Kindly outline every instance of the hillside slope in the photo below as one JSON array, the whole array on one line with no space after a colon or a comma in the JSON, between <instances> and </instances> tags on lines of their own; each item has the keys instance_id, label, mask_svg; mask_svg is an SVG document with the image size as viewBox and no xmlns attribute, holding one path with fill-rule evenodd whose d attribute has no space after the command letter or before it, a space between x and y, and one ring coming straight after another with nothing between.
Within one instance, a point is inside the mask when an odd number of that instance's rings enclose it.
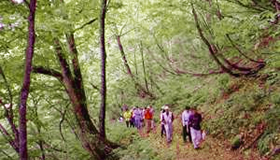
<instances>
[{"instance_id":1,"label":"hillside slope","mask_svg":"<svg viewBox=\"0 0 280 160\"><path fill-rule=\"evenodd\" d=\"M194 150L190 143L184 144L181 136L182 130L180 122L180 113L183 107L173 109L177 116L174 122L174 139L171 145L167 146L164 138L160 137L159 128L152 134L148 138L147 136L141 137L136 131L136 129L125 129L124 124L119 124L120 128L114 131L114 133L120 131L122 136L118 137L118 141L127 146L127 148L118 150L117 152L123 160L130 159L152 159L171 160L176 159L181 160L186 159L190 160L194 159L201 160L209 159L218 160L225 160L229 159L238 160L248 159L248 160L280 159L278 152L280 144L279 124L280 120L280 98L279 94L280 88L280 77L276 74L265 74L256 78L233 79L229 81L223 91L216 97L208 98L206 102L194 106L202 113L203 117L202 128L208 132L207 139L203 142L201 150Z\"/></svg>"}]
</instances>

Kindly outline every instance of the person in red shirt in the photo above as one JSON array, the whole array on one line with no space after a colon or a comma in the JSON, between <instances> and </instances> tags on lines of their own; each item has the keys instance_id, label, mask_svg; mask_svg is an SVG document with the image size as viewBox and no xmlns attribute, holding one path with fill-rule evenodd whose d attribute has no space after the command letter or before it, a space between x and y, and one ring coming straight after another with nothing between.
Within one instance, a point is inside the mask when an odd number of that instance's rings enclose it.
<instances>
[{"instance_id":1,"label":"person in red shirt","mask_svg":"<svg viewBox=\"0 0 280 160\"><path fill-rule=\"evenodd\" d=\"M146 121L147 132L148 134L151 130L151 122L153 118L153 116L150 106L148 106L145 111L144 113L145 123Z\"/></svg>"}]
</instances>

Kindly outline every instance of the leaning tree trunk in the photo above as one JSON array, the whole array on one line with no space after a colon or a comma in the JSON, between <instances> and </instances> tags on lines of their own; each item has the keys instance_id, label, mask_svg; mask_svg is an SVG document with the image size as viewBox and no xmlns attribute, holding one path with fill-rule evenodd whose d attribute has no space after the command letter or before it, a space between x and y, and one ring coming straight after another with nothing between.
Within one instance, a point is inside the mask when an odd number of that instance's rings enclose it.
<instances>
[{"instance_id":1,"label":"leaning tree trunk","mask_svg":"<svg viewBox=\"0 0 280 160\"><path fill-rule=\"evenodd\" d=\"M150 99L154 99L156 98L154 94L149 91L138 82L136 78L133 74L127 61L125 53L120 39L120 35L119 35L115 38L117 38L117 41L120 52L122 56L123 62L128 74L131 78L134 83L138 93L140 93L140 96L145 95L142 97L146 97L144 96L148 95Z\"/></svg>"},{"instance_id":2,"label":"leaning tree trunk","mask_svg":"<svg viewBox=\"0 0 280 160\"><path fill-rule=\"evenodd\" d=\"M57 77L61 81L65 88L71 102L76 119L79 127L79 131L78 136L83 146L90 154L94 159L101 160L106 159L111 153L113 148L118 146L110 142L100 135L97 129L93 123L90 118L89 112L87 108L86 97L84 93L84 89L82 86L82 76L80 72L78 61L77 52L75 47L74 35L68 37L68 43L70 47L70 51L74 54L72 61L74 72L74 77L71 72L70 67L63 55L59 40L55 41L56 48L56 52L60 63L61 71L61 76L57 75L60 73L48 72L45 70L39 70L39 68L34 68L38 72L46 74L52 75ZM80 82L76 81L79 80Z\"/></svg>"},{"instance_id":3,"label":"leaning tree trunk","mask_svg":"<svg viewBox=\"0 0 280 160\"><path fill-rule=\"evenodd\" d=\"M34 51L35 37L35 16L36 4L36 0L30 0L29 8L30 10L30 14L28 18L29 22L29 26L28 45L26 50L25 71L23 82L23 86L22 86L20 98L19 113L19 155L21 160L27 160L28 158L27 143L27 127L26 112L27 114L26 108L27 100L29 92L30 84L30 77L32 69L32 60Z\"/></svg>"},{"instance_id":4,"label":"leaning tree trunk","mask_svg":"<svg viewBox=\"0 0 280 160\"><path fill-rule=\"evenodd\" d=\"M204 36L203 31L199 24L198 20L198 16L194 7L192 3L191 5L192 7L192 11L194 18L194 19L199 35L202 40L207 46L209 50L210 55L217 64L222 70L223 72L227 73L232 76L237 77L246 76L250 76L254 75L259 71L265 66L265 62L259 61L257 66L252 68L253 67L242 67L232 63L228 60L221 54L218 54L218 46L217 48L215 44L210 43L210 41ZM210 2L212 1L209 1L210 5L211 4ZM219 55L220 59L218 57Z\"/></svg>"}]
</instances>

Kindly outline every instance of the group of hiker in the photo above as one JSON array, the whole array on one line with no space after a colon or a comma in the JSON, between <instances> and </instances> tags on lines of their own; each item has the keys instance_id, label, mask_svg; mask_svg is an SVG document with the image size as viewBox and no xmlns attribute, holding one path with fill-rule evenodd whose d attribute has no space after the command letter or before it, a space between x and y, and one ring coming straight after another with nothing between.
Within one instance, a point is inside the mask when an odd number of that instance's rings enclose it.
<instances>
[{"instance_id":1,"label":"group of hiker","mask_svg":"<svg viewBox=\"0 0 280 160\"><path fill-rule=\"evenodd\" d=\"M153 118L154 114L154 110L151 105L148 106L143 108L137 107L139 106L133 107L130 111L127 106L124 107L124 111L123 116L125 120L127 128L128 127L135 127L140 130L141 129L145 126L146 126L147 130L146 132L149 133L154 127L154 120Z\"/></svg>"},{"instance_id":2,"label":"group of hiker","mask_svg":"<svg viewBox=\"0 0 280 160\"><path fill-rule=\"evenodd\" d=\"M187 138L190 143L192 143L195 149L198 149L203 136L200 123L202 122L202 118L201 114L197 112L197 110L188 106L187 105L181 115L182 131L183 138L184 142L187 142ZM123 110L124 110L123 114L126 124L127 127L135 127L139 130L140 130L144 127L146 127L146 132L147 134L152 130L155 128L154 115L155 111L151 105L148 106L143 108L136 106L131 109L130 109L126 106L124 106ZM165 105L161 107L160 115L161 137L165 136L168 144L172 142L173 134L173 127L174 115L170 110L169 105Z\"/></svg>"}]
</instances>

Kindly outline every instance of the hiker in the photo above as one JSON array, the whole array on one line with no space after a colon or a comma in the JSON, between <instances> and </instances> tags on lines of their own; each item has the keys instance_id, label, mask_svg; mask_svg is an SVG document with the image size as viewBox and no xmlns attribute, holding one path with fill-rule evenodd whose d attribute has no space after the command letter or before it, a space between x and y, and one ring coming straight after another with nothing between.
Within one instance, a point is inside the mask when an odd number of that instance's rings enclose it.
<instances>
[{"instance_id":1,"label":"hiker","mask_svg":"<svg viewBox=\"0 0 280 160\"><path fill-rule=\"evenodd\" d=\"M135 125L137 129L141 129L141 122L142 118L143 118L141 109L137 106L136 107L133 113L134 115L134 119Z\"/></svg>"},{"instance_id":2,"label":"hiker","mask_svg":"<svg viewBox=\"0 0 280 160\"><path fill-rule=\"evenodd\" d=\"M129 128L130 124L130 120L132 115L129 109L127 108L126 108L124 113L123 116L125 120L127 128Z\"/></svg>"},{"instance_id":3,"label":"hiker","mask_svg":"<svg viewBox=\"0 0 280 160\"><path fill-rule=\"evenodd\" d=\"M192 140L194 147L194 149L198 149L202 138L201 128L200 124L202 120L201 114L199 114L194 108L193 110L193 114L190 115L189 119L190 131Z\"/></svg>"},{"instance_id":4,"label":"hiker","mask_svg":"<svg viewBox=\"0 0 280 160\"><path fill-rule=\"evenodd\" d=\"M182 121L182 127L183 125L182 132L184 142L186 142L187 137L186 139L187 135L188 136L189 142L193 143L192 142L190 131L190 129L189 120L190 116L192 113L189 106L186 106L184 111L183 112L181 117Z\"/></svg>"},{"instance_id":5,"label":"hiker","mask_svg":"<svg viewBox=\"0 0 280 160\"><path fill-rule=\"evenodd\" d=\"M172 125L174 118L173 114L170 110L169 112L169 107L167 106L165 106L165 112L163 114L162 119L163 117L162 121L163 121L166 133L167 144L168 142L169 144L172 140L173 132L173 127Z\"/></svg>"},{"instance_id":6,"label":"hiker","mask_svg":"<svg viewBox=\"0 0 280 160\"><path fill-rule=\"evenodd\" d=\"M141 127L144 128L145 126L145 120L144 122L145 118L145 110L148 108L146 107L142 108L141 109L141 117L142 115L141 122Z\"/></svg>"},{"instance_id":7,"label":"hiker","mask_svg":"<svg viewBox=\"0 0 280 160\"><path fill-rule=\"evenodd\" d=\"M149 105L151 114L152 115L151 124L151 129L153 130L155 128L154 117L153 119L154 115L154 111L155 112L152 106L153 105Z\"/></svg>"},{"instance_id":8,"label":"hiker","mask_svg":"<svg viewBox=\"0 0 280 160\"><path fill-rule=\"evenodd\" d=\"M149 106L145 109L144 114L145 122L147 129L147 133L149 133L151 129L151 122L153 117L150 106Z\"/></svg>"},{"instance_id":9,"label":"hiker","mask_svg":"<svg viewBox=\"0 0 280 160\"><path fill-rule=\"evenodd\" d=\"M134 106L130 111L131 112L130 123L130 127L133 127L133 129L135 125L134 124L134 117L135 117L133 113L133 112L135 108Z\"/></svg>"},{"instance_id":10,"label":"hiker","mask_svg":"<svg viewBox=\"0 0 280 160\"><path fill-rule=\"evenodd\" d=\"M164 110L165 106L163 106L161 107L160 116L161 130L161 137L164 137L162 136L167 134L166 133L163 121L163 113L165 113L165 108Z\"/></svg>"},{"instance_id":11,"label":"hiker","mask_svg":"<svg viewBox=\"0 0 280 160\"><path fill-rule=\"evenodd\" d=\"M121 109L124 113L128 108L129 107L125 104L124 104Z\"/></svg>"}]
</instances>

